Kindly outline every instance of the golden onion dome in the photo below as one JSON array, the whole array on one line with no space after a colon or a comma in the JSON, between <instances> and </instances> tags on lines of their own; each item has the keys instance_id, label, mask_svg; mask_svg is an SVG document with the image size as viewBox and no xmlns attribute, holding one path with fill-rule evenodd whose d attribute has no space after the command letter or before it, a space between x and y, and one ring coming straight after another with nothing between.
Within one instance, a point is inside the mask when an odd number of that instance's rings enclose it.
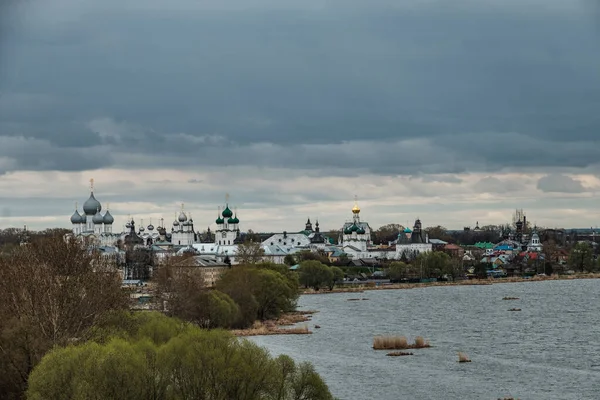
<instances>
[{"instance_id":1,"label":"golden onion dome","mask_svg":"<svg viewBox=\"0 0 600 400\"><path fill-rule=\"evenodd\" d=\"M356 203L355 204L353 208L352 207L352 211L355 215L356 214L360 213L360 209Z\"/></svg>"}]
</instances>

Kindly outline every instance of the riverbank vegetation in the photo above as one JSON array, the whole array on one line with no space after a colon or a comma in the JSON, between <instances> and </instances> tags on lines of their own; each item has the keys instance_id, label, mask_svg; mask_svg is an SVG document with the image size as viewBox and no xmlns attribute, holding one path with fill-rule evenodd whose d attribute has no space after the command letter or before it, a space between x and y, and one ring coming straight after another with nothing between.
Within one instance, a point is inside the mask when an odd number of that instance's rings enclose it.
<instances>
[{"instance_id":1,"label":"riverbank vegetation","mask_svg":"<svg viewBox=\"0 0 600 400\"><path fill-rule=\"evenodd\" d=\"M85 343L56 348L47 354L33 371L29 380L27 398L32 400L75 399L202 399L235 399L239 400L266 399L292 400L297 399L329 400L333 399L326 385L310 364L306 363L297 364L287 356L271 357L266 350L248 341L237 339L228 332L219 330L203 330L194 325L153 312L141 313L121 313L111 315L91 330L89 338Z\"/></svg>"},{"instance_id":2,"label":"riverbank vegetation","mask_svg":"<svg viewBox=\"0 0 600 400\"><path fill-rule=\"evenodd\" d=\"M296 275L285 267L267 264L229 270L214 290L204 287L204 280L190 271L158 270L155 278L163 282L150 282L149 286L156 286L157 308L166 305L166 313L180 315L182 319L168 317L155 311L130 313L130 289L122 288L122 276L113 257L107 257L76 240L66 241L61 231L55 235L34 237L18 246L5 247L0 256L0 398L8 400L27 398L36 399L63 399L113 398L126 399L225 398L245 399L268 398L283 400L301 398L332 399L326 386L309 364L296 364L284 355L272 360L265 351L216 327L249 327L257 320L279 319L286 324L308 318L308 314L293 314L288 318L281 318L284 314L295 310L299 285Z\"/></svg>"},{"instance_id":3,"label":"riverbank vegetation","mask_svg":"<svg viewBox=\"0 0 600 400\"><path fill-rule=\"evenodd\" d=\"M176 263L166 263L157 270L155 281L157 290L155 299L157 306L170 316L174 316L207 328L226 328L243 329L251 327L257 321L276 320L284 314L294 312L299 294L299 286L297 274L282 265L262 263L232 268L225 272L218 281L215 288L207 287L204 278L197 268L178 268Z\"/></svg>"}]
</instances>

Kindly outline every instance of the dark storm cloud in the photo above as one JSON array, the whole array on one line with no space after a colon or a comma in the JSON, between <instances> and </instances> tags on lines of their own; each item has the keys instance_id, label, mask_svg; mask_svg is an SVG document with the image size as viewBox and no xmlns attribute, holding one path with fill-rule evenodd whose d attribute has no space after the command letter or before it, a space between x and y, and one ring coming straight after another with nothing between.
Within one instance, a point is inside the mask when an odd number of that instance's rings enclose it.
<instances>
[{"instance_id":1,"label":"dark storm cloud","mask_svg":"<svg viewBox=\"0 0 600 400\"><path fill-rule=\"evenodd\" d=\"M233 3L180 1L158 10L160 2L140 1L89 3L62 0L64 12L53 10L25 18L40 1L30 1L16 15L4 40L0 77L0 137L22 138L48 146L48 162L30 161L27 151L13 153L14 168L86 168L80 159L91 157L89 165L98 167L112 163L106 152L112 149L129 157L114 160L132 165L220 165L224 164L324 168L329 171L350 169L389 174L448 173L516 167L557 166L583 167L600 161L591 149L600 145L600 75L600 39L592 18L575 6L556 11L532 1L498 6L476 2L436 2L420 7L415 1L393 2L378 0L362 6L347 2L281 4L260 0L252 8Z\"/></svg>"}]
</instances>

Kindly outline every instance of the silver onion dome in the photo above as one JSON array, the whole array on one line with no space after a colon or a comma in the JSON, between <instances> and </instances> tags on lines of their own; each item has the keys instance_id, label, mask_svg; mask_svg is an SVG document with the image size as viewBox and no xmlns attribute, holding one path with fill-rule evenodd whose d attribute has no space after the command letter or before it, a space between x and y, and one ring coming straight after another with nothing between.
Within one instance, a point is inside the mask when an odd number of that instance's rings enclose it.
<instances>
[{"instance_id":1,"label":"silver onion dome","mask_svg":"<svg viewBox=\"0 0 600 400\"><path fill-rule=\"evenodd\" d=\"M83 210L86 215L94 215L98 212L102 210L101 204L95 197L93 192L91 192L89 197L86 201L83 206Z\"/></svg>"}]
</instances>

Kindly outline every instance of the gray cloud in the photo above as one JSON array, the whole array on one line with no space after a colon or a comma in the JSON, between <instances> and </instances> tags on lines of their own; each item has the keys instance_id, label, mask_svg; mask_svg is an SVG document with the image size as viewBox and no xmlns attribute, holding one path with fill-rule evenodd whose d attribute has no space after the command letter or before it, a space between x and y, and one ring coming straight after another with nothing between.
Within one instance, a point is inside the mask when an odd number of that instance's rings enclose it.
<instances>
[{"instance_id":1,"label":"gray cloud","mask_svg":"<svg viewBox=\"0 0 600 400\"><path fill-rule=\"evenodd\" d=\"M538 189L544 192L573 193L581 193L586 191L586 189L579 180L576 180L568 176L560 174L555 174L551 175L547 175L539 179L537 186Z\"/></svg>"},{"instance_id":2,"label":"gray cloud","mask_svg":"<svg viewBox=\"0 0 600 400\"><path fill-rule=\"evenodd\" d=\"M51 3L33 0L15 8L4 32L0 73L0 135L15 149L0 166L5 169L89 169L112 165L155 167L242 165L323 170L329 174L350 175L361 171L379 174L453 174L471 171L556 167L583 168L599 164L593 149L598 147L600 92L598 30L583 6L557 1L505 2L501 5L474 1L432 2L374 0L367 5L356 1L291 1L284 4L272 0L219 2L180 0L165 4L158 1L94 2L59 0Z\"/></svg>"},{"instance_id":3,"label":"gray cloud","mask_svg":"<svg viewBox=\"0 0 600 400\"><path fill-rule=\"evenodd\" d=\"M523 183L508 179L501 179L494 177L488 176L481 179L472 187L478 192L491 193L498 193L517 192L521 191L525 189L525 185Z\"/></svg>"}]
</instances>

